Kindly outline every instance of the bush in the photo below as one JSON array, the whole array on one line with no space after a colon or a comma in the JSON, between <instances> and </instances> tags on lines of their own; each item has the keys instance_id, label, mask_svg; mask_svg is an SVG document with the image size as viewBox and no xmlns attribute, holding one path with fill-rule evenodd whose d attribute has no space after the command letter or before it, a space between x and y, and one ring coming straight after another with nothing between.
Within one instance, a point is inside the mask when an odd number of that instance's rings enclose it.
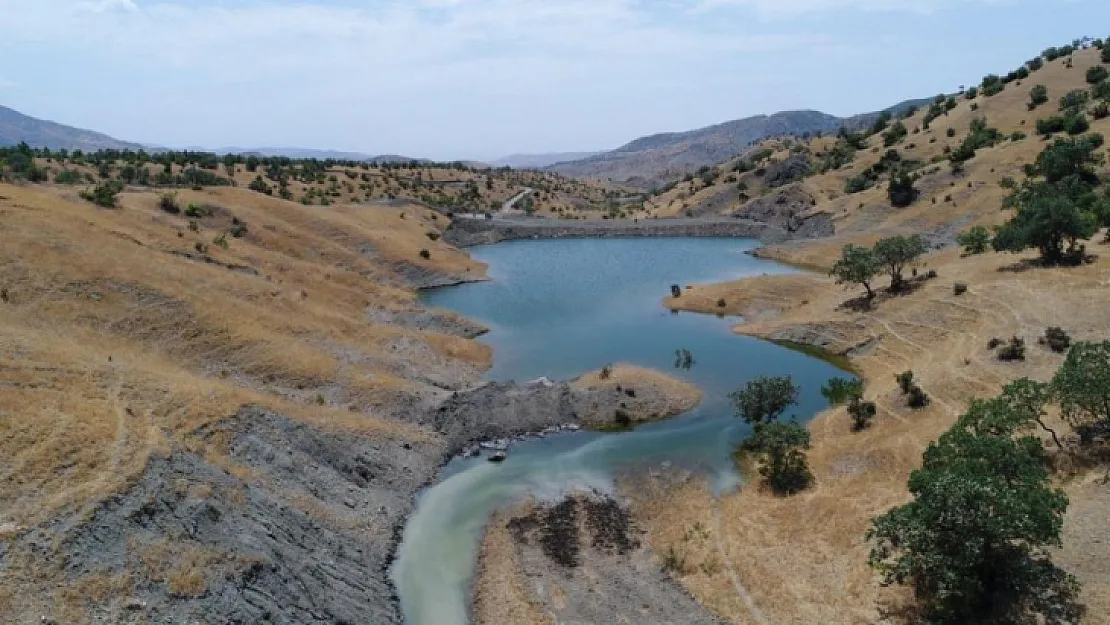
<instances>
[{"instance_id":1,"label":"bush","mask_svg":"<svg viewBox=\"0 0 1110 625\"><path fill-rule=\"evenodd\" d=\"M420 257L426 260L429 260L431 256L430 251L426 249L422 249L419 253Z\"/></svg>"},{"instance_id":2,"label":"bush","mask_svg":"<svg viewBox=\"0 0 1110 625\"><path fill-rule=\"evenodd\" d=\"M1093 66L1086 71L1086 81L1090 84L1096 84L1110 77L1110 70L1102 66Z\"/></svg>"},{"instance_id":3,"label":"bush","mask_svg":"<svg viewBox=\"0 0 1110 625\"><path fill-rule=\"evenodd\" d=\"M1090 94L1087 90L1077 89L1069 92L1059 99L1059 111L1066 114L1079 114L1090 100Z\"/></svg>"},{"instance_id":4,"label":"bush","mask_svg":"<svg viewBox=\"0 0 1110 625\"><path fill-rule=\"evenodd\" d=\"M176 199L177 195L173 192L168 192L160 195L158 206L163 211L172 214L179 214L181 211Z\"/></svg>"},{"instance_id":5,"label":"bush","mask_svg":"<svg viewBox=\"0 0 1110 625\"><path fill-rule=\"evenodd\" d=\"M78 171L67 169L63 169L55 174L53 183L67 185L75 185L83 183L83 178Z\"/></svg>"},{"instance_id":6,"label":"bush","mask_svg":"<svg viewBox=\"0 0 1110 625\"><path fill-rule=\"evenodd\" d=\"M80 197L99 206L107 208L116 208L118 196L122 190L122 183L117 180L109 180L97 185L93 188L80 193Z\"/></svg>"},{"instance_id":7,"label":"bush","mask_svg":"<svg viewBox=\"0 0 1110 625\"><path fill-rule=\"evenodd\" d=\"M919 409L927 407L931 401L927 394L918 386L915 385L910 388L908 395L907 405L912 409Z\"/></svg>"},{"instance_id":8,"label":"bush","mask_svg":"<svg viewBox=\"0 0 1110 625\"><path fill-rule=\"evenodd\" d=\"M236 217L232 217L232 225L229 232L234 238L241 238L247 234L248 230L246 223Z\"/></svg>"},{"instance_id":9,"label":"bush","mask_svg":"<svg viewBox=\"0 0 1110 625\"><path fill-rule=\"evenodd\" d=\"M210 217L215 213L211 207L203 205L199 205L190 203L185 210L185 216L192 218L199 218Z\"/></svg>"},{"instance_id":10,"label":"bush","mask_svg":"<svg viewBox=\"0 0 1110 625\"><path fill-rule=\"evenodd\" d=\"M1066 121L1064 117L1060 116L1053 116L1036 120L1036 131L1038 135L1047 136L1063 131L1065 129Z\"/></svg>"},{"instance_id":11,"label":"bush","mask_svg":"<svg viewBox=\"0 0 1110 625\"><path fill-rule=\"evenodd\" d=\"M1105 101L1095 106L1091 111L1092 117L1096 120L1101 120L1110 117L1110 106Z\"/></svg>"},{"instance_id":12,"label":"bush","mask_svg":"<svg viewBox=\"0 0 1110 625\"><path fill-rule=\"evenodd\" d=\"M858 432L866 429L870 427L871 421L877 413L877 407L874 402L862 400L862 396L856 395L850 399L847 410L852 419L852 430Z\"/></svg>"},{"instance_id":13,"label":"bush","mask_svg":"<svg viewBox=\"0 0 1110 625\"><path fill-rule=\"evenodd\" d=\"M1074 136L1085 133L1089 128L1089 123L1086 118L1082 113L1066 116L1064 122L1064 129L1069 135Z\"/></svg>"},{"instance_id":14,"label":"bush","mask_svg":"<svg viewBox=\"0 0 1110 625\"><path fill-rule=\"evenodd\" d=\"M990 247L991 238L989 230L983 226L975 226L970 229L957 235L956 239L958 244L964 247L965 254L974 255L985 253Z\"/></svg>"},{"instance_id":15,"label":"bush","mask_svg":"<svg viewBox=\"0 0 1110 625\"><path fill-rule=\"evenodd\" d=\"M1035 85L1030 91L1029 97L1030 101L1028 107L1029 110L1033 110L1040 105L1048 102L1048 95L1047 88L1043 85Z\"/></svg>"},{"instance_id":16,"label":"bush","mask_svg":"<svg viewBox=\"0 0 1110 625\"><path fill-rule=\"evenodd\" d=\"M992 74L985 77L984 78L981 84L982 93L986 97L990 97L1003 91L1005 84L1001 77Z\"/></svg>"},{"instance_id":17,"label":"bush","mask_svg":"<svg viewBox=\"0 0 1110 625\"><path fill-rule=\"evenodd\" d=\"M717 301L717 307L720 308L724 308L728 305L727 304L726 300L723 298L719 298Z\"/></svg>"},{"instance_id":18,"label":"bush","mask_svg":"<svg viewBox=\"0 0 1110 625\"><path fill-rule=\"evenodd\" d=\"M1043 59L1040 57L1036 57L1026 63L1026 67L1032 72L1040 70L1043 66Z\"/></svg>"},{"instance_id":19,"label":"bush","mask_svg":"<svg viewBox=\"0 0 1110 625\"><path fill-rule=\"evenodd\" d=\"M914 186L915 179L904 171L892 175L888 188L888 197L893 207L907 207L915 201L919 194L917 190Z\"/></svg>"},{"instance_id":20,"label":"bush","mask_svg":"<svg viewBox=\"0 0 1110 625\"><path fill-rule=\"evenodd\" d=\"M954 284L953 290L955 295L960 296L964 294L968 291L968 285L965 283L961 283L959 282Z\"/></svg>"},{"instance_id":21,"label":"bush","mask_svg":"<svg viewBox=\"0 0 1110 625\"><path fill-rule=\"evenodd\" d=\"M1101 59L1103 63L1110 63L1110 45L1104 45L1101 51Z\"/></svg>"},{"instance_id":22,"label":"bush","mask_svg":"<svg viewBox=\"0 0 1110 625\"><path fill-rule=\"evenodd\" d=\"M950 138L954 137L956 133L955 129L953 128L948 128L946 131L946 136Z\"/></svg>"},{"instance_id":23,"label":"bush","mask_svg":"<svg viewBox=\"0 0 1110 625\"><path fill-rule=\"evenodd\" d=\"M895 376L900 389L903 395L905 395L909 393L915 385L913 371L909 370Z\"/></svg>"},{"instance_id":24,"label":"bush","mask_svg":"<svg viewBox=\"0 0 1110 625\"><path fill-rule=\"evenodd\" d=\"M998 352L997 356L998 360L1006 362L1017 361L1025 361L1025 344L1024 339L1015 336Z\"/></svg>"},{"instance_id":25,"label":"bush","mask_svg":"<svg viewBox=\"0 0 1110 625\"><path fill-rule=\"evenodd\" d=\"M1040 344L1048 346L1053 352L1060 353L1064 353L1071 347L1071 338L1061 327L1047 327L1045 334L1039 341Z\"/></svg>"},{"instance_id":26,"label":"bush","mask_svg":"<svg viewBox=\"0 0 1110 625\"><path fill-rule=\"evenodd\" d=\"M994 350L1005 342L1002 339L995 337L988 341L988 350Z\"/></svg>"}]
</instances>

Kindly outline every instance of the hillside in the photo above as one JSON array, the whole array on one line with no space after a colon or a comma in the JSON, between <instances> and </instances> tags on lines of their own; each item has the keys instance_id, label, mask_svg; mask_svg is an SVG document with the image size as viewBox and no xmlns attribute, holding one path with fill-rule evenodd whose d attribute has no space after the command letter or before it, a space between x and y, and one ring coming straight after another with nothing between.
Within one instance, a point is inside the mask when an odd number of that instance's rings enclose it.
<instances>
[{"instance_id":1,"label":"hillside","mask_svg":"<svg viewBox=\"0 0 1110 625\"><path fill-rule=\"evenodd\" d=\"M95 151L101 149L141 149L141 145L118 140L103 134L30 117L12 109L0 106L0 146L16 145L23 141L33 147L42 148Z\"/></svg>"},{"instance_id":2,"label":"hillside","mask_svg":"<svg viewBox=\"0 0 1110 625\"><path fill-rule=\"evenodd\" d=\"M266 195L313 205L414 202L445 212L487 212L536 213L576 219L597 219L624 204L642 199L640 194L616 185L578 181L548 172L410 160L397 161L387 157L377 158L375 162L307 159L198 152L99 151L76 155L60 152L25 151L12 150L0 155L0 171L15 176L81 188L102 184L171 190L182 187L237 186Z\"/></svg>"},{"instance_id":3,"label":"hillside","mask_svg":"<svg viewBox=\"0 0 1110 625\"><path fill-rule=\"evenodd\" d=\"M1012 217L1002 202L1046 147L1067 133L1036 137L1037 122L1057 115L1061 98L1079 92L1092 94L1077 110L1089 122L1089 132L1110 136L1109 83L1088 84L1088 70L1105 66L1097 49L1086 49L1032 65L1024 71L931 106L903 119L904 137L893 119L881 133L863 137L768 141L756 146L756 158L710 168L645 205L654 214L682 213L748 215L774 205L794 207L798 215L827 214L835 221L834 236L763 248L758 254L820 271L812 274L696 286L665 303L673 309L743 316L736 332L822 349L848 359L866 381L865 397L878 406L873 425L856 432L844 407L824 411L809 427L814 485L802 494L783 498L751 487L719 499L696 482L669 489L662 480L640 480L628 486L654 548L680 563L675 575L698 600L732 622L818 623L915 622L910 588L884 587L867 563L870 544L863 538L874 517L908 500L907 479L921 464L922 451L966 412L971 399L994 397L1004 385L1018 378L1049 381L1065 358L1037 341L1050 326L1063 328L1075 342L1107 340L1110 268L1102 231L1084 243L1091 256L1078 266L1043 266L1036 252L965 254L955 244L955 236L975 225L994 226ZM1110 623L1110 552L1103 536L1110 505L1105 479L1105 446L1088 449L1052 405L1044 419L1065 439L1061 450L1044 430L1038 431L1051 459L1053 486L1064 489L1070 502L1063 522L1062 547L1050 549L1054 562L1079 580L1087 610L1083 623ZM924 235L930 250L913 268L914 286L904 293L888 293L886 276L875 279L876 300L861 307L862 285L838 285L826 274L847 243L869 247L882 236ZM910 408L893 375L909 369L931 401L924 408ZM906 207L893 206L888 195L891 172L907 171L917 194ZM1004 360L991 341L1023 338L1027 347L1019 360ZM1047 88L1047 101L1032 107L1030 93L1037 84ZM725 192L750 194L750 199L721 201ZM989 96L982 87L1000 84L1002 90ZM690 528L709 528L692 540ZM1110 173L1104 162L1097 173Z\"/></svg>"},{"instance_id":4,"label":"hillside","mask_svg":"<svg viewBox=\"0 0 1110 625\"><path fill-rule=\"evenodd\" d=\"M619 148L580 160L552 165L548 170L579 178L610 179L648 188L659 185L702 166L715 164L740 154L754 142L773 136L796 136L833 132L843 125L853 129L868 125L879 113L870 113L844 118L810 110L781 112L744 118L690 131L657 134L637 139ZM906 101L886 110L901 112L918 101Z\"/></svg>"},{"instance_id":5,"label":"hillside","mask_svg":"<svg viewBox=\"0 0 1110 625\"><path fill-rule=\"evenodd\" d=\"M597 152L566 152L562 153L522 154L513 154L493 161L489 164L496 167L509 167L523 169L531 169L548 167L560 163L582 160L594 156Z\"/></svg>"}]
</instances>

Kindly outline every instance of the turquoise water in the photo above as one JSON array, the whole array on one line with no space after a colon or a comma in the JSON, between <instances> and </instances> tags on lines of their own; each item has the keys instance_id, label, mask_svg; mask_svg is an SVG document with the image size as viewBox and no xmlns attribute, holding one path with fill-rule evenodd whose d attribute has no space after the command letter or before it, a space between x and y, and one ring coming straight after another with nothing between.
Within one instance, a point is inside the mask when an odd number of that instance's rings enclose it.
<instances>
[{"instance_id":1,"label":"turquoise water","mask_svg":"<svg viewBox=\"0 0 1110 625\"><path fill-rule=\"evenodd\" d=\"M492 331L481 339L494 349L494 366L487 377L496 380L567 379L618 361L662 370L701 387L703 403L686 415L621 433L572 433L515 443L505 464L496 465L480 459L453 461L444 471L441 481L423 493L407 525L393 573L407 625L464 625L467 621L467 601L477 542L492 511L530 493L545 499L579 487L611 490L613 473L665 461L705 471L716 489L732 488L739 482L729 455L748 430L734 415L726 394L759 375L792 375L801 388L801 399L793 414L804 421L825 406L818 390L829 377L845 374L822 360L731 332L738 319L667 311L660 303L672 286L721 281L756 275L790 273L794 270L746 255L756 243L739 239L647 238L520 241L469 249L471 256L488 264L491 281L432 290L423 295L426 305L452 309L488 325ZM695 362L688 370L675 367L675 350L690 350Z\"/></svg>"}]
</instances>

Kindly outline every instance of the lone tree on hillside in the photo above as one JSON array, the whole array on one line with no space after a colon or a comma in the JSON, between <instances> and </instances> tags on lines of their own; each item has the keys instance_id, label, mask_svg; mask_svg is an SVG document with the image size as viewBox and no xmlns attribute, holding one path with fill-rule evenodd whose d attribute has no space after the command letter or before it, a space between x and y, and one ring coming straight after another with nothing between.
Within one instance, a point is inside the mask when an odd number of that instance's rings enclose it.
<instances>
[{"instance_id":1,"label":"lone tree on hillside","mask_svg":"<svg viewBox=\"0 0 1110 625\"><path fill-rule=\"evenodd\" d=\"M863 247L849 244L843 247L841 257L833 266L829 274L837 278L837 284L859 284L866 289L868 299L874 299L874 294L871 283L879 271L879 265L871 250Z\"/></svg>"},{"instance_id":2,"label":"lone tree on hillside","mask_svg":"<svg viewBox=\"0 0 1110 625\"><path fill-rule=\"evenodd\" d=\"M882 574L885 582L910 586L926 618L936 623L989 623L993 624L1038 623L1062 625L1075 623L1085 611L1078 602L1079 586L1076 580L1052 562L1047 548L1060 545L1063 516L1069 502L1064 492L1051 488L1045 451L1039 439L1029 434L1017 435L1029 425L1019 414L1008 413L1001 402L976 402L960 420L924 453L922 467L912 473L908 484L913 500L876 518L866 537L874 543L868 562Z\"/></svg>"},{"instance_id":3,"label":"lone tree on hillside","mask_svg":"<svg viewBox=\"0 0 1110 625\"><path fill-rule=\"evenodd\" d=\"M778 495L789 495L805 489L813 481L804 451L809 448L810 433L795 422L783 423L777 421L789 407L797 403L799 389L789 376L777 377L761 377L747 383L745 387L730 394L738 415L753 426L753 434L742 445L743 450L760 455L760 472L765 486Z\"/></svg>"},{"instance_id":4,"label":"lone tree on hillside","mask_svg":"<svg viewBox=\"0 0 1110 625\"><path fill-rule=\"evenodd\" d=\"M1028 107L1029 110L1033 110L1040 105L1048 102L1048 95L1047 88L1043 85L1038 84L1031 88L1029 96L1030 100Z\"/></svg>"},{"instance_id":5,"label":"lone tree on hillside","mask_svg":"<svg viewBox=\"0 0 1110 625\"><path fill-rule=\"evenodd\" d=\"M901 170L892 174L888 189L888 197L893 207L904 207L908 206L914 202L918 196L919 192L914 186L915 179L910 174L903 170Z\"/></svg>"},{"instance_id":6,"label":"lone tree on hillside","mask_svg":"<svg viewBox=\"0 0 1110 625\"><path fill-rule=\"evenodd\" d=\"M1079 342L1071 348L1064 363L1053 378L1051 385L1054 396L1060 404L1063 417L1080 436L1081 442L1090 443L1097 436L1110 434L1110 342L1093 343Z\"/></svg>"},{"instance_id":7,"label":"lone tree on hillside","mask_svg":"<svg viewBox=\"0 0 1110 625\"><path fill-rule=\"evenodd\" d=\"M1083 248L1078 242L1093 236L1098 230L1101 201L1095 192L1100 180L1093 168L1103 163L1103 156L1096 151L1103 145L1102 135L1093 134L1076 138L1058 139L1041 153L1032 166L1027 166L1028 179L1006 199L1004 205L1015 210L1015 216L999 229L992 243L996 251L1020 252L1031 247L1037 247L1045 264L1077 263L1082 260Z\"/></svg>"},{"instance_id":8,"label":"lone tree on hillside","mask_svg":"<svg viewBox=\"0 0 1110 625\"><path fill-rule=\"evenodd\" d=\"M928 249L927 241L920 235L916 234L908 237L900 235L879 240L874 246L873 254L878 264L884 268L891 277L890 290L895 292L904 288L905 282L903 275L905 268L919 259Z\"/></svg>"},{"instance_id":9,"label":"lone tree on hillside","mask_svg":"<svg viewBox=\"0 0 1110 625\"><path fill-rule=\"evenodd\" d=\"M791 495L805 490L813 480L805 452L810 447L810 432L795 422L785 423L772 422L761 425L743 445L746 450L764 455L759 470L765 486L777 495Z\"/></svg>"},{"instance_id":10,"label":"lone tree on hillside","mask_svg":"<svg viewBox=\"0 0 1110 625\"><path fill-rule=\"evenodd\" d=\"M789 407L797 403L799 390L790 376L781 376L773 377L763 376L748 382L744 388L733 392L729 396L735 407L737 414L746 422L755 426L778 420Z\"/></svg>"}]
</instances>

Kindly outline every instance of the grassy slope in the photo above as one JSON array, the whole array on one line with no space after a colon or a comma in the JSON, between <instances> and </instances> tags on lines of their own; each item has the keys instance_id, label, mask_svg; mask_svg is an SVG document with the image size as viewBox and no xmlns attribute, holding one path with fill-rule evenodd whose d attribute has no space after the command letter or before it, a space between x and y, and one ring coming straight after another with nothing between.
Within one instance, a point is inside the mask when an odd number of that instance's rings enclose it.
<instances>
[{"instance_id":1,"label":"grassy slope","mask_svg":"<svg viewBox=\"0 0 1110 625\"><path fill-rule=\"evenodd\" d=\"M486 347L456 336L367 322L367 310L406 311L414 306L414 295L397 271L411 266L449 278L481 278L485 268L462 253L426 238L446 220L422 208L309 208L238 189L182 193L182 200L221 206L228 212L204 221L199 234L186 229L186 219L160 212L155 193L125 193L120 209L104 210L78 199L71 188L0 185L0 395L0 540L51 519L82 518L113 493L121 492L143 471L148 456L203 444L192 432L253 403L317 426L410 441L429 440L431 435L390 418L397 411L441 393L413 374L460 369L472 379L490 363ZM15 598L58 608L71 602L78 615L84 598L57 582L65 575L49 557L0 570L0 614L9 614ZM232 214L248 223L249 232L225 249L209 244L210 264L194 251L195 241L211 242ZM235 472L247 471L226 458L221 449L204 446L198 450ZM252 268L255 274L213 263ZM417 252L426 248L432 253L426 261Z\"/></svg>"},{"instance_id":2,"label":"grassy slope","mask_svg":"<svg viewBox=\"0 0 1110 625\"><path fill-rule=\"evenodd\" d=\"M478 203L482 210L500 210L502 204L515 196L526 187L534 189L533 201L536 212L542 215L569 218L599 218L608 198L630 195L622 187L591 181L580 181L545 172L528 171L482 170L478 169L466 171L428 165L413 169L368 167L364 168L335 167L330 169L324 180L310 183L289 179L289 189L294 200L298 202L307 197L309 204L320 205L325 198L331 205L390 199L412 199L434 204L458 205L469 183L476 183L480 195ZM235 168L234 179L238 187L245 188L260 174L273 189L273 195L277 198L278 188L276 181L265 178L265 166L259 166L255 172L248 172L242 163ZM92 166L38 159L38 164L55 172L68 168L97 180L97 171ZM152 176L163 170L161 165L146 165ZM223 177L228 177L227 170L221 164L213 173ZM171 172L178 175L184 168L173 165ZM112 172L116 176L123 164L119 162Z\"/></svg>"},{"instance_id":3,"label":"grassy slope","mask_svg":"<svg viewBox=\"0 0 1110 625\"><path fill-rule=\"evenodd\" d=\"M672 547L688 559L679 580L701 601L736 623L871 623L903 604L907 596L902 590L881 588L866 564L867 547L862 538L872 516L906 500L905 483L926 445L952 424L971 398L990 396L1015 377L1049 378L1063 359L1035 343L1049 325L1063 326L1076 341L1106 339L1106 310L1110 309L1110 256L1103 245L1092 245L1100 260L1083 268L1003 271L1025 257L992 254L962 259L954 248L930 254L925 263L940 274L910 296L882 301L872 313L858 314L838 307L854 295L821 276L761 279L693 288L672 306L717 313L717 299L725 299L725 312L748 315L751 320L736 331L767 338L809 337L848 354L868 381L867 396L879 404L875 426L863 433L851 433L849 417L843 409L824 412L812 423L814 445L809 457L818 481L815 489L783 500L750 489L715 501L701 485L641 493L640 511L648 521L652 545L660 554ZM891 210L880 188L843 198L843 181L873 159L804 182L822 200L816 208L838 214L838 237L774 248L769 255L796 262L829 267L845 241L868 243L887 233L941 230L954 224L997 223L1004 219L998 180L1033 160L1044 144L1035 137L980 151L963 176L954 180L945 166L919 183L923 196L909 209ZM1071 499L1059 563L1082 580L1091 623L1110 623L1110 547L1100 536L1110 512L1110 494L1093 473L1064 465L1059 476ZM1036 119L1054 113L1056 99L1069 89L1083 87L1085 69L1097 61L1093 50L1075 54L1074 69L1065 69L1060 59L994 98L978 98L981 113L999 130L1031 129ZM937 119L930 132L908 137L919 146L909 152L924 160L962 139L973 115L966 100L949 117ZM896 389L893 375L910 368L934 401L925 411L910 411ZM1000 363L986 347L989 338L1024 336L1029 347L1026 363ZM1047 84L1051 102L1033 113L1025 110L1028 89L1035 84ZM968 294L956 297L951 286L958 281L971 285ZM1110 135L1110 120L1092 123L1092 130ZM948 126L958 129L954 140L944 137ZM708 529L691 540L691 527ZM911 129L920 123L920 113L906 124Z\"/></svg>"}]
</instances>

